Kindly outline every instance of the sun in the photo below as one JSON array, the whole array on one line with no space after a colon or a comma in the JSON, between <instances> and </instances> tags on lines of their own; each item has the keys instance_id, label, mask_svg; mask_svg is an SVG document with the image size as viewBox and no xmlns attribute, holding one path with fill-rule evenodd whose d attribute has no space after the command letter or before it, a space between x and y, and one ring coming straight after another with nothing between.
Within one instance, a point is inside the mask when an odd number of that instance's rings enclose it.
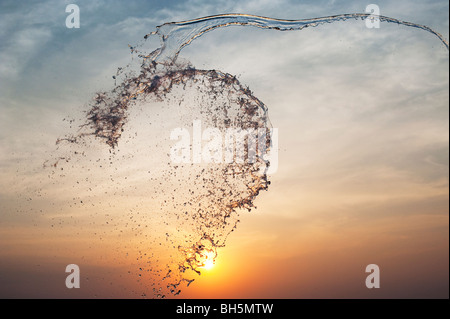
<instances>
[{"instance_id":1,"label":"sun","mask_svg":"<svg viewBox=\"0 0 450 319\"><path fill-rule=\"evenodd\" d=\"M205 260L202 266L203 269L207 270L211 270L214 266L214 261L210 259L206 259L208 260Z\"/></svg>"},{"instance_id":2,"label":"sun","mask_svg":"<svg viewBox=\"0 0 450 319\"><path fill-rule=\"evenodd\" d=\"M200 267L201 268L206 270L210 270L214 267L215 263L215 259L217 256L216 252L213 250L204 250L201 255L202 261Z\"/></svg>"}]
</instances>

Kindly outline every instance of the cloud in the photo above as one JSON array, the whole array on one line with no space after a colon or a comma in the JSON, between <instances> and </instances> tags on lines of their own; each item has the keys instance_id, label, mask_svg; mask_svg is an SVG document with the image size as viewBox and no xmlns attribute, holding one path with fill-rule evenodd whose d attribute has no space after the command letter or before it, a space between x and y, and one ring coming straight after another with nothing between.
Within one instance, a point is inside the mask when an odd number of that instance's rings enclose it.
<instances>
[{"instance_id":1,"label":"cloud","mask_svg":"<svg viewBox=\"0 0 450 319\"><path fill-rule=\"evenodd\" d=\"M13 33L14 41L10 41L5 44L5 47L0 54L0 58L3 62L0 66L0 74L4 81L9 80L15 80L24 70L27 66L30 60L34 57L36 52L38 52L47 45L51 38L51 31L47 28L33 28L31 29L26 29Z\"/></svg>"}]
</instances>

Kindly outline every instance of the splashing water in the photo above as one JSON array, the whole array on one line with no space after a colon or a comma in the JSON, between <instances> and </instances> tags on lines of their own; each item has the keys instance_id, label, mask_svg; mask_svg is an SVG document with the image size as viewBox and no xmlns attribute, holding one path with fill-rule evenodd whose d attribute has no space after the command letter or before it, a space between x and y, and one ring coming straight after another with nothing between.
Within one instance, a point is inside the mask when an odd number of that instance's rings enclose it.
<instances>
[{"instance_id":1,"label":"splashing water","mask_svg":"<svg viewBox=\"0 0 450 319\"><path fill-rule=\"evenodd\" d=\"M182 49L193 41L206 33L218 28L233 26L251 26L266 29L270 29L282 31L288 31L301 30L308 27L315 27L326 23L330 23L352 19L359 19L363 20L368 18L377 19L381 22L388 22L424 30L433 34L449 49L448 41L444 39L442 35L426 26L400 20L384 16L376 16L369 14L353 13L355 14L346 14L317 18L297 20L284 20L244 14L230 14L210 16L202 18L180 22L176 22L166 23L157 27L157 31L147 34L145 40L151 35L159 35L162 43L161 47L152 52L148 57L157 62L163 62L175 60Z\"/></svg>"},{"instance_id":2,"label":"splashing water","mask_svg":"<svg viewBox=\"0 0 450 319\"><path fill-rule=\"evenodd\" d=\"M53 169L73 160L77 161L89 149L88 145L98 140L105 142L109 149L107 164L109 168L111 182L128 173L126 168L150 172L151 178L147 181L151 187L158 186L153 192L143 191L140 195L145 196L157 207L167 229L165 236L168 250L173 250L169 259L159 259L152 255L145 262L154 266L139 266L139 277L146 271L155 275L151 277L154 297L164 297L168 293L175 295L181 293L180 284L185 283L189 286L192 281L189 272L200 273L204 266L217 258L217 249L224 246L227 238L239 221L239 209L252 209L256 198L261 190L266 190L270 184L267 174L270 164L263 152L270 151L272 143L270 131L272 127L267 112L267 107L232 75L216 70L198 70L188 63L178 62L178 57L182 49L204 34L215 29L234 25L255 27L282 31L301 30L308 27L315 27L326 23L369 18L370 14L348 14L301 20L282 20L242 14L226 14L179 22L166 23L144 37L144 42L153 36L160 36L161 46L150 53L140 52L143 42L131 48L132 53L139 53L139 65L137 73L130 71L130 67L120 68L114 77L119 83L110 91L98 92L90 105L79 131L56 140L58 145L68 145L71 155L64 153L50 165ZM204 127L213 127L222 132L228 129L261 130L266 133L264 147L248 148L246 155L253 153L256 160L250 161L248 155L243 162L236 161L215 163L173 163L168 156L169 136L156 136L176 127L186 128L199 119ZM139 130L146 131L150 125L154 130L144 136L151 156L157 159L152 165L143 166L149 155L129 146L142 140L127 131L127 122L138 122L144 118ZM425 26L378 15L379 20L424 30L433 34L448 48L448 43L440 34ZM158 120L159 112L172 115L168 124ZM119 152L128 154L126 167L120 161ZM125 185L121 182L122 193L113 193L124 196ZM137 191L133 189L129 194L135 196ZM144 214L152 214L141 207ZM96 183L91 180L86 186ZM141 259L147 253L141 252ZM166 274L161 278L161 271Z\"/></svg>"}]
</instances>

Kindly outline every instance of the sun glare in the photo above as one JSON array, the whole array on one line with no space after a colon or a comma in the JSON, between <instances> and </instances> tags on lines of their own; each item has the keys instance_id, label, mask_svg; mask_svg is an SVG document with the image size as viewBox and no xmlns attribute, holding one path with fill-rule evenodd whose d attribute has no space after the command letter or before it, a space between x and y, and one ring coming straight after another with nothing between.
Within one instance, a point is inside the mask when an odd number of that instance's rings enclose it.
<instances>
[{"instance_id":1,"label":"sun glare","mask_svg":"<svg viewBox=\"0 0 450 319\"><path fill-rule=\"evenodd\" d=\"M202 268L205 268L203 269L209 270L213 268L214 266L214 261L210 259L207 259L203 264Z\"/></svg>"},{"instance_id":2,"label":"sun glare","mask_svg":"<svg viewBox=\"0 0 450 319\"><path fill-rule=\"evenodd\" d=\"M215 259L217 255L215 251L206 249L201 255L201 257L203 260L201 263L200 269L201 268L207 270L209 270L213 268L215 264Z\"/></svg>"}]
</instances>

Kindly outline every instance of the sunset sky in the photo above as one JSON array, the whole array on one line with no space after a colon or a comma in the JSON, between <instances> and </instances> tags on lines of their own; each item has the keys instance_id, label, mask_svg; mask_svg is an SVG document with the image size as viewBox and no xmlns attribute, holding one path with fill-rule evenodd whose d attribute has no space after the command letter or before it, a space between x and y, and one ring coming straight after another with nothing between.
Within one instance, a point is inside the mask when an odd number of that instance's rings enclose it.
<instances>
[{"instance_id":1,"label":"sunset sky","mask_svg":"<svg viewBox=\"0 0 450 319\"><path fill-rule=\"evenodd\" d=\"M449 52L436 37L422 30L384 23L377 29L370 29L361 20L335 23L300 31L284 32L236 26L215 30L196 40L181 52L180 57L200 69L214 69L233 74L267 105L272 126L279 129L279 170L269 177L271 186L255 199L256 209L241 212L240 223L220 250L214 267L205 271L176 298L449 298ZM148 150L148 140L158 134L168 136L171 131L140 131L121 148L122 163L86 172L84 162L68 165L69 171L52 173L42 165L45 161L55 157L55 141L72 129L67 119L79 119L95 92L113 88L116 69L131 62L130 48L163 22L187 20L222 13L245 13L284 19L301 19L364 11L369 2L355 1L217 1L190 0L182 1L82 1L0 2L0 298L139 298L152 296L149 276L137 277L143 254L164 263L165 232L173 230L172 217L157 216L158 203L149 199L148 172L159 164L142 149ZM429 26L449 39L449 1L375 1L383 15ZM81 269L81 289L65 288L65 266L76 263ZM81 28L67 29L65 6L74 2L80 7ZM381 289L367 289L365 267L377 263L381 272ZM89 144L85 149L90 159L102 158L108 163L108 148ZM128 127L139 127L140 109L134 109ZM85 194L84 181L87 176L96 188ZM123 179L126 189L115 179L111 184L113 174Z\"/></svg>"}]
</instances>

